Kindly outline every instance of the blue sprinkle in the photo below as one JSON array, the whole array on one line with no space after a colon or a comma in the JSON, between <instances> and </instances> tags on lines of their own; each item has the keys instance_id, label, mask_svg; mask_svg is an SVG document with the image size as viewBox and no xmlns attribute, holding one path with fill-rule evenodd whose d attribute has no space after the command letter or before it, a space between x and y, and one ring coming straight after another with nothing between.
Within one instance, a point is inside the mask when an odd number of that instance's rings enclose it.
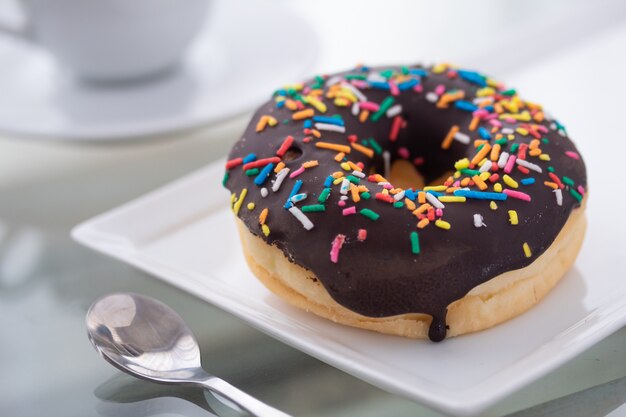
<instances>
[{"instance_id":1,"label":"blue sprinkle","mask_svg":"<svg viewBox=\"0 0 626 417\"><path fill-rule=\"evenodd\" d=\"M290 201L292 197L298 193L304 181L300 180L296 180L296 181L290 193L284 206L285 209L290 209L293 205L294 204Z\"/></svg>"},{"instance_id":2,"label":"blue sprinkle","mask_svg":"<svg viewBox=\"0 0 626 417\"><path fill-rule=\"evenodd\" d=\"M458 70L457 72L459 76L463 79L467 81L483 87L487 86L486 77L485 77L477 72L473 71L463 70Z\"/></svg>"},{"instance_id":3,"label":"blue sprinkle","mask_svg":"<svg viewBox=\"0 0 626 417\"><path fill-rule=\"evenodd\" d=\"M386 82L372 81L368 81L368 82L372 88L380 89L385 90L389 90L390 88L388 83Z\"/></svg>"},{"instance_id":4,"label":"blue sprinkle","mask_svg":"<svg viewBox=\"0 0 626 417\"><path fill-rule=\"evenodd\" d=\"M478 130L478 132L482 139L491 140L492 137L488 130L483 127L479 127Z\"/></svg>"},{"instance_id":5,"label":"blue sprinkle","mask_svg":"<svg viewBox=\"0 0 626 417\"><path fill-rule=\"evenodd\" d=\"M285 105L285 100L283 100L278 102L277 101L276 106L278 108L283 108Z\"/></svg>"},{"instance_id":6,"label":"blue sprinkle","mask_svg":"<svg viewBox=\"0 0 626 417\"><path fill-rule=\"evenodd\" d=\"M325 181L324 183L324 187L327 188L329 188L332 184L334 180L335 179L331 176L328 176Z\"/></svg>"},{"instance_id":7,"label":"blue sprinkle","mask_svg":"<svg viewBox=\"0 0 626 417\"><path fill-rule=\"evenodd\" d=\"M485 105L484 109L491 113L495 111L494 106L490 105L486 106Z\"/></svg>"},{"instance_id":8,"label":"blue sprinkle","mask_svg":"<svg viewBox=\"0 0 626 417\"><path fill-rule=\"evenodd\" d=\"M419 80L415 79L411 79L409 80L398 84L398 88L400 91L404 91L409 89L415 86L415 85L419 84Z\"/></svg>"},{"instance_id":9,"label":"blue sprinkle","mask_svg":"<svg viewBox=\"0 0 626 417\"><path fill-rule=\"evenodd\" d=\"M437 197L442 196L444 196L444 193L439 192L432 190L427 190L426 192L431 194Z\"/></svg>"},{"instance_id":10,"label":"blue sprinkle","mask_svg":"<svg viewBox=\"0 0 626 417\"><path fill-rule=\"evenodd\" d=\"M488 192L484 192L468 190L460 189L462 190L455 190L454 193L455 196L462 196L468 198L474 199L489 200L498 200L502 201L508 198L507 194L502 193Z\"/></svg>"},{"instance_id":11,"label":"blue sprinkle","mask_svg":"<svg viewBox=\"0 0 626 417\"><path fill-rule=\"evenodd\" d=\"M527 185L534 184L535 182L535 178L531 177L527 177L529 178L524 178L520 181L523 185Z\"/></svg>"},{"instance_id":12,"label":"blue sprinkle","mask_svg":"<svg viewBox=\"0 0 626 417\"><path fill-rule=\"evenodd\" d=\"M472 112L479 109L478 108L478 107L472 103L468 101L463 100L459 100L455 102L455 107L461 110Z\"/></svg>"},{"instance_id":13,"label":"blue sprinkle","mask_svg":"<svg viewBox=\"0 0 626 417\"><path fill-rule=\"evenodd\" d=\"M308 119L304 121L304 127L305 129L309 129L313 127L313 124L311 120L309 119Z\"/></svg>"},{"instance_id":14,"label":"blue sprinkle","mask_svg":"<svg viewBox=\"0 0 626 417\"><path fill-rule=\"evenodd\" d=\"M370 71L370 67L366 66L361 66L360 68L361 72L368 72Z\"/></svg>"},{"instance_id":15,"label":"blue sprinkle","mask_svg":"<svg viewBox=\"0 0 626 417\"><path fill-rule=\"evenodd\" d=\"M427 76L428 74L426 70L422 69L410 69L409 72L409 74L413 75L422 76Z\"/></svg>"},{"instance_id":16,"label":"blue sprinkle","mask_svg":"<svg viewBox=\"0 0 626 417\"><path fill-rule=\"evenodd\" d=\"M274 163L270 163L264 167L259 174L255 177L254 182L257 186L262 186L263 184L269 176L274 166Z\"/></svg>"},{"instance_id":17,"label":"blue sprinkle","mask_svg":"<svg viewBox=\"0 0 626 417\"><path fill-rule=\"evenodd\" d=\"M341 126L345 126L344 122L341 118L324 116L313 116L313 121L321 123L331 124Z\"/></svg>"},{"instance_id":18,"label":"blue sprinkle","mask_svg":"<svg viewBox=\"0 0 626 417\"><path fill-rule=\"evenodd\" d=\"M405 197L412 201L416 201L415 200L417 196L417 193L410 189L406 189L408 190L405 190Z\"/></svg>"},{"instance_id":19,"label":"blue sprinkle","mask_svg":"<svg viewBox=\"0 0 626 417\"><path fill-rule=\"evenodd\" d=\"M243 160L243 164L246 164L256 160L257 158L257 156L253 153L249 153Z\"/></svg>"},{"instance_id":20,"label":"blue sprinkle","mask_svg":"<svg viewBox=\"0 0 626 417\"><path fill-rule=\"evenodd\" d=\"M285 96L287 95L287 91L284 89L280 89L276 91L277 96L278 95Z\"/></svg>"}]
</instances>

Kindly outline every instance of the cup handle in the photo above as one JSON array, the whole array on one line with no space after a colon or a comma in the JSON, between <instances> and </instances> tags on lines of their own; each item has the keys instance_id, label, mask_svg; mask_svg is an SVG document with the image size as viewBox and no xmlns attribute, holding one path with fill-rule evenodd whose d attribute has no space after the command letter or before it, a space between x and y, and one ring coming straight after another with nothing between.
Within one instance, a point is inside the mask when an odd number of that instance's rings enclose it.
<instances>
[{"instance_id":1,"label":"cup handle","mask_svg":"<svg viewBox=\"0 0 626 417\"><path fill-rule=\"evenodd\" d=\"M33 40L32 34L29 28L28 20L22 10L17 11L22 17L22 19L16 19L12 16L8 16L0 15L0 34L7 35L20 40L32 42ZM16 3L16 8L20 9L20 8ZM5 13L5 10L1 11Z\"/></svg>"}]
</instances>

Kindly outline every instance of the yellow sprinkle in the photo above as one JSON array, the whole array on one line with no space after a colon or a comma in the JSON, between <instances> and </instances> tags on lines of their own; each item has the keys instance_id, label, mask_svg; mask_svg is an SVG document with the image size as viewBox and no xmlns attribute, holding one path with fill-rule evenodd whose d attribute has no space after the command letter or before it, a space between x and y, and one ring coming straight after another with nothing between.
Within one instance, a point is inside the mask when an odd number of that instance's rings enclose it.
<instances>
[{"instance_id":1,"label":"yellow sprinkle","mask_svg":"<svg viewBox=\"0 0 626 417\"><path fill-rule=\"evenodd\" d=\"M491 201L490 204L490 209L493 210L497 210L498 207L496 203L494 202L496 201Z\"/></svg>"},{"instance_id":2,"label":"yellow sprinkle","mask_svg":"<svg viewBox=\"0 0 626 417\"><path fill-rule=\"evenodd\" d=\"M325 142L316 142L315 145L316 147L324 149L334 150L338 152L343 152L347 154L349 154L351 150L350 146L336 144Z\"/></svg>"},{"instance_id":3,"label":"yellow sprinkle","mask_svg":"<svg viewBox=\"0 0 626 417\"><path fill-rule=\"evenodd\" d=\"M509 218L511 225L517 225L518 223L518 216L516 211L514 210L508 210Z\"/></svg>"},{"instance_id":4,"label":"yellow sprinkle","mask_svg":"<svg viewBox=\"0 0 626 417\"><path fill-rule=\"evenodd\" d=\"M455 169L458 171L469 167L470 162L468 158L464 158L462 159L457 161L454 165Z\"/></svg>"},{"instance_id":5,"label":"yellow sprinkle","mask_svg":"<svg viewBox=\"0 0 626 417\"><path fill-rule=\"evenodd\" d=\"M488 172L484 172L479 175L482 180L485 181L492 175Z\"/></svg>"},{"instance_id":6,"label":"yellow sprinkle","mask_svg":"<svg viewBox=\"0 0 626 417\"><path fill-rule=\"evenodd\" d=\"M501 183L497 182L499 183L495 183L493 187L495 192L502 192L502 188L503 190Z\"/></svg>"},{"instance_id":7,"label":"yellow sprinkle","mask_svg":"<svg viewBox=\"0 0 626 417\"><path fill-rule=\"evenodd\" d=\"M466 197L460 196L439 196L438 199L442 202L452 203L459 202L464 202L466 201Z\"/></svg>"},{"instance_id":8,"label":"yellow sprinkle","mask_svg":"<svg viewBox=\"0 0 626 417\"><path fill-rule=\"evenodd\" d=\"M530 258L532 255L531 249L530 248L528 244L529 243L524 242L523 247L524 253L527 258Z\"/></svg>"},{"instance_id":9,"label":"yellow sprinkle","mask_svg":"<svg viewBox=\"0 0 626 417\"><path fill-rule=\"evenodd\" d=\"M440 228L447 230L449 230L451 227L450 223L447 222L440 219L438 219L437 221L436 219L435 225Z\"/></svg>"},{"instance_id":10,"label":"yellow sprinkle","mask_svg":"<svg viewBox=\"0 0 626 417\"><path fill-rule=\"evenodd\" d=\"M425 191L445 191L447 188L447 186L443 185L439 186L427 186L422 189Z\"/></svg>"},{"instance_id":11,"label":"yellow sprinkle","mask_svg":"<svg viewBox=\"0 0 626 417\"><path fill-rule=\"evenodd\" d=\"M342 161L345 156L345 154L344 152L341 152L337 153L335 157L334 156L335 161L339 162Z\"/></svg>"},{"instance_id":12,"label":"yellow sprinkle","mask_svg":"<svg viewBox=\"0 0 626 417\"><path fill-rule=\"evenodd\" d=\"M277 119L273 117L269 116L268 117L268 123L270 127L273 127L277 125L278 123Z\"/></svg>"},{"instance_id":13,"label":"yellow sprinkle","mask_svg":"<svg viewBox=\"0 0 626 417\"><path fill-rule=\"evenodd\" d=\"M527 136L529 132L528 131L528 130L521 127L517 127L519 128L516 128L516 132L524 136Z\"/></svg>"},{"instance_id":14,"label":"yellow sprinkle","mask_svg":"<svg viewBox=\"0 0 626 417\"><path fill-rule=\"evenodd\" d=\"M319 162L316 160L313 160L305 162L301 165L306 169L314 167L319 165Z\"/></svg>"},{"instance_id":15,"label":"yellow sprinkle","mask_svg":"<svg viewBox=\"0 0 626 417\"><path fill-rule=\"evenodd\" d=\"M336 179L339 178L343 178L344 174L344 173L340 171L336 171L331 174L332 177Z\"/></svg>"},{"instance_id":16,"label":"yellow sprinkle","mask_svg":"<svg viewBox=\"0 0 626 417\"><path fill-rule=\"evenodd\" d=\"M262 224L261 228L263 233L266 237L269 236L270 232L270 230L268 226L266 224Z\"/></svg>"},{"instance_id":17,"label":"yellow sprinkle","mask_svg":"<svg viewBox=\"0 0 626 417\"><path fill-rule=\"evenodd\" d=\"M518 188L519 185L518 185L517 181L516 181L508 175L504 173L503 178L504 181L509 187L514 188Z\"/></svg>"},{"instance_id":18,"label":"yellow sprinkle","mask_svg":"<svg viewBox=\"0 0 626 417\"><path fill-rule=\"evenodd\" d=\"M251 202L247 204L247 209L250 211L254 210L255 206L255 203L253 202Z\"/></svg>"},{"instance_id":19,"label":"yellow sprinkle","mask_svg":"<svg viewBox=\"0 0 626 417\"><path fill-rule=\"evenodd\" d=\"M309 95L307 98L308 103L321 113L325 113L327 111L327 107L324 103L317 99Z\"/></svg>"},{"instance_id":20,"label":"yellow sprinkle","mask_svg":"<svg viewBox=\"0 0 626 417\"><path fill-rule=\"evenodd\" d=\"M268 214L269 211L268 208L264 208L261 212L259 216L259 222L261 225L265 224Z\"/></svg>"},{"instance_id":21,"label":"yellow sprinkle","mask_svg":"<svg viewBox=\"0 0 626 417\"><path fill-rule=\"evenodd\" d=\"M460 171L456 171L453 175L454 178L456 179L460 178L461 174Z\"/></svg>"},{"instance_id":22,"label":"yellow sprinkle","mask_svg":"<svg viewBox=\"0 0 626 417\"><path fill-rule=\"evenodd\" d=\"M337 185L342 183L344 178L342 177L335 179L333 182L334 185Z\"/></svg>"},{"instance_id":23,"label":"yellow sprinkle","mask_svg":"<svg viewBox=\"0 0 626 417\"><path fill-rule=\"evenodd\" d=\"M340 164L341 168L347 171L350 171L351 169L350 165L346 162L344 162Z\"/></svg>"},{"instance_id":24,"label":"yellow sprinkle","mask_svg":"<svg viewBox=\"0 0 626 417\"><path fill-rule=\"evenodd\" d=\"M495 94L495 90L493 88L489 87L483 87L476 92L476 96L478 97L482 97L494 95Z\"/></svg>"},{"instance_id":25,"label":"yellow sprinkle","mask_svg":"<svg viewBox=\"0 0 626 417\"><path fill-rule=\"evenodd\" d=\"M243 188L239 197L235 203L233 209L235 215L238 215L244 200L247 194L247 188Z\"/></svg>"},{"instance_id":26,"label":"yellow sprinkle","mask_svg":"<svg viewBox=\"0 0 626 417\"><path fill-rule=\"evenodd\" d=\"M551 160L549 154L542 154L539 156L539 160L540 159L544 161L549 161Z\"/></svg>"},{"instance_id":27,"label":"yellow sprinkle","mask_svg":"<svg viewBox=\"0 0 626 417\"><path fill-rule=\"evenodd\" d=\"M345 107L349 105L350 105L350 101L344 98L339 98L339 97L334 100L334 104L339 107Z\"/></svg>"}]
</instances>

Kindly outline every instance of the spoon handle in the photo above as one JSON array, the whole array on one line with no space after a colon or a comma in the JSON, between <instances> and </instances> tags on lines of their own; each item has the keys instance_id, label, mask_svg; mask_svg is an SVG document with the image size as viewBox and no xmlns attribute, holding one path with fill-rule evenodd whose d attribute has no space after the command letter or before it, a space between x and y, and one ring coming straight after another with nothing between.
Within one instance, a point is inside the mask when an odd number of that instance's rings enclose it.
<instances>
[{"instance_id":1,"label":"spoon handle","mask_svg":"<svg viewBox=\"0 0 626 417\"><path fill-rule=\"evenodd\" d=\"M225 381L212 375L211 377L198 381L199 385L235 404L237 406L246 411L255 417L292 417L287 414L280 411L266 404L244 392Z\"/></svg>"}]
</instances>

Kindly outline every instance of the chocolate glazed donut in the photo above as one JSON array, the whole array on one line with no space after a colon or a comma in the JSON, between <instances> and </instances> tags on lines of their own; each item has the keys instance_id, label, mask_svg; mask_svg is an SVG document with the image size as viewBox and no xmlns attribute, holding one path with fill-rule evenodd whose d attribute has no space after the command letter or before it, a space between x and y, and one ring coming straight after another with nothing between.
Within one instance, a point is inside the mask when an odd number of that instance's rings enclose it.
<instances>
[{"instance_id":1,"label":"chocolate glazed donut","mask_svg":"<svg viewBox=\"0 0 626 417\"><path fill-rule=\"evenodd\" d=\"M583 160L561 124L544 113L542 106L520 99L516 92L477 72L458 69L446 64L429 67L416 66L380 68L363 67L331 76L319 76L307 82L286 87L275 92L271 100L259 108L243 136L231 150L223 183L232 193L232 208L251 233L280 249L289 260L312 272L336 302L352 311L368 317L386 317L409 313L423 313L432 316L428 337L435 342L445 338L447 307L476 287L505 272L527 267L549 248L575 208L580 206L586 191L586 174ZM408 188L395 187L388 171L398 161L413 165L428 186Z\"/></svg>"}]
</instances>

